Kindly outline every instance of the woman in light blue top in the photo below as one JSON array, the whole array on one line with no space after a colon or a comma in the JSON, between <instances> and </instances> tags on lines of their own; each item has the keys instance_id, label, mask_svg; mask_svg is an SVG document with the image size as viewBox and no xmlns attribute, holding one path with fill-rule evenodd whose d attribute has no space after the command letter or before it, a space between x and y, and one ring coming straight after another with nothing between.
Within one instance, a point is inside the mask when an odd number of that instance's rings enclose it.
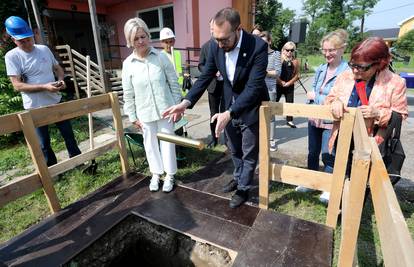
<instances>
[{"instance_id":1,"label":"woman in light blue top","mask_svg":"<svg viewBox=\"0 0 414 267\"><path fill-rule=\"evenodd\" d=\"M346 46L348 35L346 31L342 29L338 29L325 35L321 41L321 51L325 58L326 63L319 66L315 73L314 81L311 89L307 94L309 101L319 105L323 105L325 98L329 93L335 82L337 76L348 68L347 62L342 59ZM319 170L319 158L322 151L322 161L324 165L324 171L332 174L335 160L335 155L329 153L328 147L328 143L332 127L332 122L315 119L309 119L308 126L308 169L313 170ZM321 201L326 203L329 199L329 193L324 191L320 198ZM307 191L307 189L302 187L297 187L297 191Z\"/></svg>"},{"instance_id":2,"label":"woman in light blue top","mask_svg":"<svg viewBox=\"0 0 414 267\"><path fill-rule=\"evenodd\" d=\"M179 103L181 99L181 94L177 79L177 75L171 62L166 55L160 52L149 45L150 39L150 34L147 26L144 21L138 18L134 18L127 21L124 27L125 36L128 47L133 47L134 51L127 57L123 63L122 78L122 83L124 94L124 111L136 128L142 129L145 149L152 177L149 187L151 191L158 191L160 176L165 172L166 174L162 190L165 192L171 192L174 184L174 176L177 170L177 164L174 144L162 141L158 143L157 132L161 132L173 134L174 121L162 118L162 112L169 107ZM175 121L181 118L175 117Z\"/></svg>"}]
</instances>

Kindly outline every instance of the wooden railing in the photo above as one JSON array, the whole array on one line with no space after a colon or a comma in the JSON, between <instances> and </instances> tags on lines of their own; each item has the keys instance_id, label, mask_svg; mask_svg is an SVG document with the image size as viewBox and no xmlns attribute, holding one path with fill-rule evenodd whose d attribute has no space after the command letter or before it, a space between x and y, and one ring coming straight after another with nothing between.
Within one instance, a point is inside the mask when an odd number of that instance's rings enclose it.
<instances>
[{"instance_id":1,"label":"wooden railing","mask_svg":"<svg viewBox=\"0 0 414 267\"><path fill-rule=\"evenodd\" d=\"M75 90L76 95L79 100L80 97L79 90L86 91L87 87L87 83L86 56L85 56L73 49L68 45L55 46L59 56L62 60L63 65L66 72L70 73L73 79ZM118 96L122 98L122 92L121 77L111 77L99 67L99 65L92 61L90 61L90 71L91 77L89 81L91 87L91 91L92 95L96 95L109 92L111 91L116 92Z\"/></svg>"},{"instance_id":2,"label":"wooden railing","mask_svg":"<svg viewBox=\"0 0 414 267\"><path fill-rule=\"evenodd\" d=\"M23 196L33 192L39 188L43 188L45 194L50 208L53 213L60 210L60 205L54 189L52 178L85 162L94 159L98 156L112 149L118 148L121 162L122 172L126 174L129 170L126 150L119 104L117 93L111 93L98 96L63 103L7 115L0 117L0 134L6 134L21 131L23 131L30 154L35 167L35 172L29 175L15 179L8 183L0 187L0 207ZM103 144L74 157L60 162L55 165L48 167L44 158L37 136L35 132L35 128L80 116L111 107L116 134L115 138Z\"/></svg>"},{"instance_id":3,"label":"wooden railing","mask_svg":"<svg viewBox=\"0 0 414 267\"><path fill-rule=\"evenodd\" d=\"M381 245L386 266L414 266L414 245L403 216L376 143L374 139L368 137L364 120L360 111L352 108L340 122L340 128L336 150L334 170L332 174L289 166L271 163L269 148L269 128L272 115L304 117L333 120L329 107L324 106L282 103L264 102L260 108L259 189L259 206L267 209L269 198L269 180L330 192L330 198L327 212L326 225L335 228L337 223L340 205L342 199L342 211L341 237L338 261L338 266L352 266L354 262L359 228L368 180L371 188L376 220L380 235ZM345 176L349 154L351 138L353 138L354 146L351 171L349 178Z\"/></svg>"}]
</instances>

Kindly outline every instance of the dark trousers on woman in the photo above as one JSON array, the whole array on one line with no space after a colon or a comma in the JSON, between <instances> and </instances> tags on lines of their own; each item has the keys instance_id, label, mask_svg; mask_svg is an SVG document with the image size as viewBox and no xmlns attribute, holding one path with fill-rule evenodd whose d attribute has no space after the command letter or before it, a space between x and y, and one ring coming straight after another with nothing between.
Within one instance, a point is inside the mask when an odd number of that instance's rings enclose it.
<instances>
[{"instance_id":1,"label":"dark trousers on woman","mask_svg":"<svg viewBox=\"0 0 414 267\"><path fill-rule=\"evenodd\" d=\"M70 120L62 121L55 123L60 132L65 142L66 147L69 155L69 157L73 157L82 153L81 152L75 139ZM49 129L48 125L36 128L36 132L39 138L41 148L47 164L47 166L51 166L57 163L57 160L51 146L51 142L49 133Z\"/></svg>"},{"instance_id":2,"label":"dark trousers on woman","mask_svg":"<svg viewBox=\"0 0 414 267\"><path fill-rule=\"evenodd\" d=\"M293 103L294 101L294 88L293 86L289 87L283 87L279 86L277 87L276 96L276 102L280 102L279 101L282 95L284 95L286 103ZM292 121L293 121L293 117L291 116L287 116L286 119L287 122Z\"/></svg>"},{"instance_id":3,"label":"dark trousers on woman","mask_svg":"<svg viewBox=\"0 0 414 267\"><path fill-rule=\"evenodd\" d=\"M328 142L329 142L329 138L331 134L331 130L317 127L313 126L309 121L308 124L308 158L307 165L308 169L319 171L319 157L322 152L322 161L324 165L324 172L333 173L333 169L335 160L335 152L329 153Z\"/></svg>"}]
</instances>

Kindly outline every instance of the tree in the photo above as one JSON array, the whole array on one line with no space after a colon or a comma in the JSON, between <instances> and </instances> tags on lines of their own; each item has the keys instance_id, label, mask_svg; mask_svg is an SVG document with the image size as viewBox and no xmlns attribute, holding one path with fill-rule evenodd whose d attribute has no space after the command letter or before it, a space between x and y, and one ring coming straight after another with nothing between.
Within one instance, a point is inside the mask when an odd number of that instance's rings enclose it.
<instances>
[{"instance_id":1,"label":"tree","mask_svg":"<svg viewBox=\"0 0 414 267\"><path fill-rule=\"evenodd\" d=\"M395 46L398 50L398 51L402 51L404 53L411 54L409 53L414 53L414 30L412 30L406 33L401 37L399 39L396 43Z\"/></svg>"},{"instance_id":2,"label":"tree","mask_svg":"<svg viewBox=\"0 0 414 267\"><path fill-rule=\"evenodd\" d=\"M260 25L264 30L271 32L274 46L280 48L285 43L287 39L284 32L287 32L293 19L295 15L294 11L289 9L284 9L279 1L275 0L258 0L256 4L256 10L255 19L256 23Z\"/></svg>"},{"instance_id":3,"label":"tree","mask_svg":"<svg viewBox=\"0 0 414 267\"><path fill-rule=\"evenodd\" d=\"M356 18L361 20L360 25L360 33L362 39L363 37L364 29L365 17L372 13L372 10L379 1L380 0L353 0L351 5L351 9L350 13L354 21L355 17Z\"/></svg>"}]
</instances>

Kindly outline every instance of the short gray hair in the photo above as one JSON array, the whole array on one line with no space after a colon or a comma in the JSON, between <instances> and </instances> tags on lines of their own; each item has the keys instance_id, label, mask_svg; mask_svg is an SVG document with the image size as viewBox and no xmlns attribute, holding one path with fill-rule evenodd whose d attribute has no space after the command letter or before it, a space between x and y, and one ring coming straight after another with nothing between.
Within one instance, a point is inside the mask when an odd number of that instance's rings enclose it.
<instances>
[{"instance_id":1,"label":"short gray hair","mask_svg":"<svg viewBox=\"0 0 414 267\"><path fill-rule=\"evenodd\" d=\"M136 33L139 29L143 29L149 38L150 39L151 37L147 24L141 19L137 17L129 19L125 24L124 27L124 32L127 45L128 48L133 47L133 45Z\"/></svg>"}]
</instances>

